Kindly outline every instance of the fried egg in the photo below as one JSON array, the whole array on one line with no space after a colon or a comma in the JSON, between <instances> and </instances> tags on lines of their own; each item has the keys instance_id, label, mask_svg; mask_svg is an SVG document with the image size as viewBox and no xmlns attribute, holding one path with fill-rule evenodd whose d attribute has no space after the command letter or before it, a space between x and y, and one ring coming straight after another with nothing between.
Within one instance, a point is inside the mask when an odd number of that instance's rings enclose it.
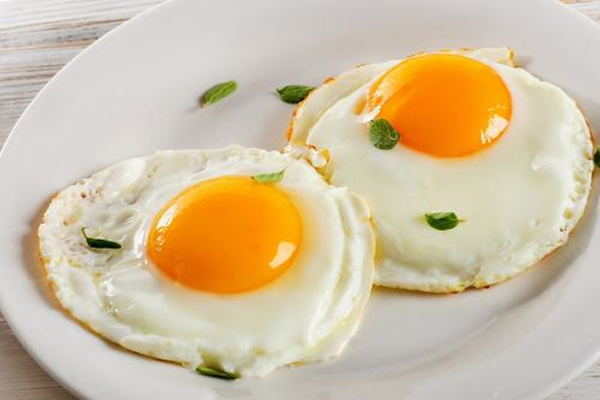
<instances>
[{"instance_id":1,"label":"fried egg","mask_svg":"<svg viewBox=\"0 0 600 400\"><path fill-rule=\"evenodd\" d=\"M469 287L482 288L508 279L523 271L564 243L584 211L590 191L593 165L591 135L585 119L575 102L559 87L541 80L513 64L512 50L505 48L423 53L398 61L363 65L331 79L315 90L296 109L288 132L289 150L294 153L306 152L332 184L348 188L364 196L372 209L378 245L375 281L378 285L430 292L457 292ZM369 125L375 119L384 119L401 135L398 144L390 150L377 149L369 140ZM426 222L425 213L454 212L462 221L453 230L436 230Z\"/></svg>"},{"instance_id":2,"label":"fried egg","mask_svg":"<svg viewBox=\"0 0 600 400\"><path fill-rule=\"evenodd\" d=\"M61 306L96 333L134 352L183 364L191 368L206 366L251 377L261 377L282 365L320 361L338 355L354 333L368 297L373 278L374 237L366 204L360 197L343 188L332 187L306 162L275 152L233 146L218 150L167 151L118 163L62 190L50 203L39 229L40 254L48 280ZM91 249L81 230L90 238L107 240L122 245L120 249ZM252 176L282 172L284 178L277 182L264 182Z\"/></svg>"}]
</instances>

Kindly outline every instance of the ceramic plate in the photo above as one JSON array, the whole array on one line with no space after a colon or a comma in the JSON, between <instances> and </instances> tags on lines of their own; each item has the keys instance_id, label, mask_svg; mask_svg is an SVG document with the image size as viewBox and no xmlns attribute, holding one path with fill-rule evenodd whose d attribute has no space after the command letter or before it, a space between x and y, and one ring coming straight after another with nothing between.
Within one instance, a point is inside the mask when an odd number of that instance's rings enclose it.
<instances>
[{"instance_id":1,"label":"ceramic plate","mask_svg":"<svg viewBox=\"0 0 600 400\"><path fill-rule=\"evenodd\" d=\"M560 85L578 101L595 127L600 125L600 79L600 30L594 23L566 7L549 0L441 0L409 1L259 0L246 2L173 0L139 16L101 39L64 68L43 90L18 122L0 158L0 296L2 311L25 347L50 374L80 397L101 399L292 400L324 400L527 399L545 396L587 368L600 352L600 258L597 189L581 223L568 244L522 276L491 289L448 296L429 296L376 288L359 332L340 359L299 368L281 368L266 379L226 382L203 377L173 364L155 361L120 350L82 328L57 307L42 281L34 234L42 211L56 190L116 161L165 149L218 147L231 143L275 149L281 147L292 107L276 99L273 88L292 83L318 84L324 78L362 63L396 59L420 50L509 45L517 51L519 63L540 77ZM213 83L231 79L239 81L238 94L206 110L197 108L197 96Z\"/></svg>"}]
</instances>

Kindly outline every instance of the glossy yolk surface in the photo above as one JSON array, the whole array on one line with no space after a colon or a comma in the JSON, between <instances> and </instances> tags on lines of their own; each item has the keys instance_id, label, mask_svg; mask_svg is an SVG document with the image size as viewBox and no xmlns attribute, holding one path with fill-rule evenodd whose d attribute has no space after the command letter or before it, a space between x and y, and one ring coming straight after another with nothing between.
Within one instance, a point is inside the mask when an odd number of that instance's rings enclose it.
<instances>
[{"instance_id":1,"label":"glossy yolk surface","mask_svg":"<svg viewBox=\"0 0 600 400\"><path fill-rule=\"evenodd\" d=\"M402 62L382 75L370 89L367 100L368 111L379 109L378 118L385 118L401 134L400 144L436 157L458 157L470 154L480 150L496 141L506 129L511 118L512 108L510 93L498 73L488 65L465 56L450 54L430 54L412 57Z\"/></svg>"},{"instance_id":2,"label":"glossy yolk surface","mask_svg":"<svg viewBox=\"0 0 600 400\"><path fill-rule=\"evenodd\" d=\"M277 278L292 265L301 242L302 230L300 215L288 196L274 185L257 183L250 178L229 176L202 182L183 191L170 201L155 217L148 237L147 248L149 257L160 270L175 281L193 289L218 293L237 293L251 290L267 284Z\"/></svg>"}]
</instances>

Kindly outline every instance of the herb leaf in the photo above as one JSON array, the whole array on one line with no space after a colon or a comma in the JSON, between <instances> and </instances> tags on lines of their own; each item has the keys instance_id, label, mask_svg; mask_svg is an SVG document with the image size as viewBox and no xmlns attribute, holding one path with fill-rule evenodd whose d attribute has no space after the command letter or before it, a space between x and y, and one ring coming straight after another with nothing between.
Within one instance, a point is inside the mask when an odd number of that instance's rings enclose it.
<instances>
[{"instance_id":1,"label":"herb leaf","mask_svg":"<svg viewBox=\"0 0 600 400\"><path fill-rule=\"evenodd\" d=\"M281 100L287 103L296 104L304 100L308 95L315 87L308 86L302 85L288 85L281 88L277 89L277 93L278 93Z\"/></svg>"},{"instance_id":2,"label":"herb leaf","mask_svg":"<svg viewBox=\"0 0 600 400\"><path fill-rule=\"evenodd\" d=\"M594 162L597 168L600 168L600 147L596 149L594 156Z\"/></svg>"},{"instance_id":3,"label":"herb leaf","mask_svg":"<svg viewBox=\"0 0 600 400\"><path fill-rule=\"evenodd\" d=\"M84 237L89 248L93 248L100 249L119 249L122 247L119 243L112 241L103 239L95 238L88 237L85 231L86 228L82 228L81 230Z\"/></svg>"},{"instance_id":4,"label":"herb leaf","mask_svg":"<svg viewBox=\"0 0 600 400\"><path fill-rule=\"evenodd\" d=\"M210 377L227 380L234 380L239 378L239 374L235 373L232 373L213 368L205 366L199 366L196 370L199 374Z\"/></svg>"},{"instance_id":5,"label":"herb leaf","mask_svg":"<svg viewBox=\"0 0 600 400\"><path fill-rule=\"evenodd\" d=\"M200 107L204 107L217 102L231 94L237 90L237 83L234 81L228 81L226 82L218 83L210 88L205 92L203 94L200 99Z\"/></svg>"},{"instance_id":6,"label":"herb leaf","mask_svg":"<svg viewBox=\"0 0 600 400\"><path fill-rule=\"evenodd\" d=\"M281 171L273 173L260 174L252 176L252 179L257 182L262 183L280 182L284 177L285 169L281 170Z\"/></svg>"},{"instance_id":7,"label":"herb leaf","mask_svg":"<svg viewBox=\"0 0 600 400\"><path fill-rule=\"evenodd\" d=\"M460 219L459 219L454 212L436 212L434 213L426 213L425 218L428 224L433 228L442 231L449 230L454 228L460 223L465 221Z\"/></svg>"},{"instance_id":8,"label":"herb leaf","mask_svg":"<svg viewBox=\"0 0 600 400\"><path fill-rule=\"evenodd\" d=\"M396 146L396 145L400 139L400 135L392 126L388 121L382 118L371 120L369 128L369 138L372 144L378 149L387 150L391 149Z\"/></svg>"}]
</instances>

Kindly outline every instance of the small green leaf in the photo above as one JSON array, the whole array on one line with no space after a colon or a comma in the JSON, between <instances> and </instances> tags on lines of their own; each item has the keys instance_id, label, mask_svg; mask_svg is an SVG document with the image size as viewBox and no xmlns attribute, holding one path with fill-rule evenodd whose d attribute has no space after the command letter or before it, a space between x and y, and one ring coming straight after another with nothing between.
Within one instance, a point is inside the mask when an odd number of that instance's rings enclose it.
<instances>
[{"instance_id":1,"label":"small green leaf","mask_svg":"<svg viewBox=\"0 0 600 400\"><path fill-rule=\"evenodd\" d=\"M85 231L86 228L82 228L81 230L84 237L89 248L93 248L100 249L120 249L122 246L118 243L113 241L102 239L96 238L92 238L88 237Z\"/></svg>"},{"instance_id":2,"label":"small green leaf","mask_svg":"<svg viewBox=\"0 0 600 400\"><path fill-rule=\"evenodd\" d=\"M262 183L280 182L284 177L285 169L282 170L278 172L262 174L252 176L252 179L257 182Z\"/></svg>"},{"instance_id":3,"label":"small green leaf","mask_svg":"<svg viewBox=\"0 0 600 400\"><path fill-rule=\"evenodd\" d=\"M228 96L237 90L237 83L234 81L227 81L214 85L203 94L200 99L200 106L203 107L215 103L224 98Z\"/></svg>"},{"instance_id":4,"label":"small green leaf","mask_svg":"<svg viewBox=\"0 0 600 400\"><path fill-rule=\"evenodd\" d=\"M449 230L454 228L460 223L465 221L460 219L459 219L454 212L437 212L435 213L426 213L425 218L428 224L433 228L442 231Z\"/></svg>"},{"instance_id":5,"label":"small green leaf","mask_svg":"<svg viewBox=\"0 0 600 400\"><path fill-rule=\"evenodd\" d=\"M376 148L384 150L389 150L396 146L396 145L400 139L400 135L392 126L388 121L382 118L371 120L369 128L369 137L371 142Z\"/></svg>"},{"instance_id":6,"label":"small green leaf","mask_svg":"<svg viewBox=\"0 0 600 400\"><path fill-rule=\"evenodd\" d=\"M196 370L199 374L210 377L226 380L234 380L239 378L239 374L235 373L232 373L213 368L205 366L199 366Z\"/></svg>"},{"instance_id":7,"label":"small green leaf","mask_svg":"<svg viewBox=\"0 0 600 400\"><path fill-rule=\"evenodd\" d=\"M288 85L281 88L277 89L277 93L278 93L281 100L287 103L296 104L304 100L308 95L316 87L312 87L303 85Z\"/></svg>"},{"instance_id":8,"label":"small green leaf","mask_svg":"<svg viewBox=\"0 0 600 400\"><path fill-rule=\"evenodd\" d=\"M594 156L594 162L596 166L596 167L600 168L600 147L596 149Z\"/></svg>"}]
</instances>

